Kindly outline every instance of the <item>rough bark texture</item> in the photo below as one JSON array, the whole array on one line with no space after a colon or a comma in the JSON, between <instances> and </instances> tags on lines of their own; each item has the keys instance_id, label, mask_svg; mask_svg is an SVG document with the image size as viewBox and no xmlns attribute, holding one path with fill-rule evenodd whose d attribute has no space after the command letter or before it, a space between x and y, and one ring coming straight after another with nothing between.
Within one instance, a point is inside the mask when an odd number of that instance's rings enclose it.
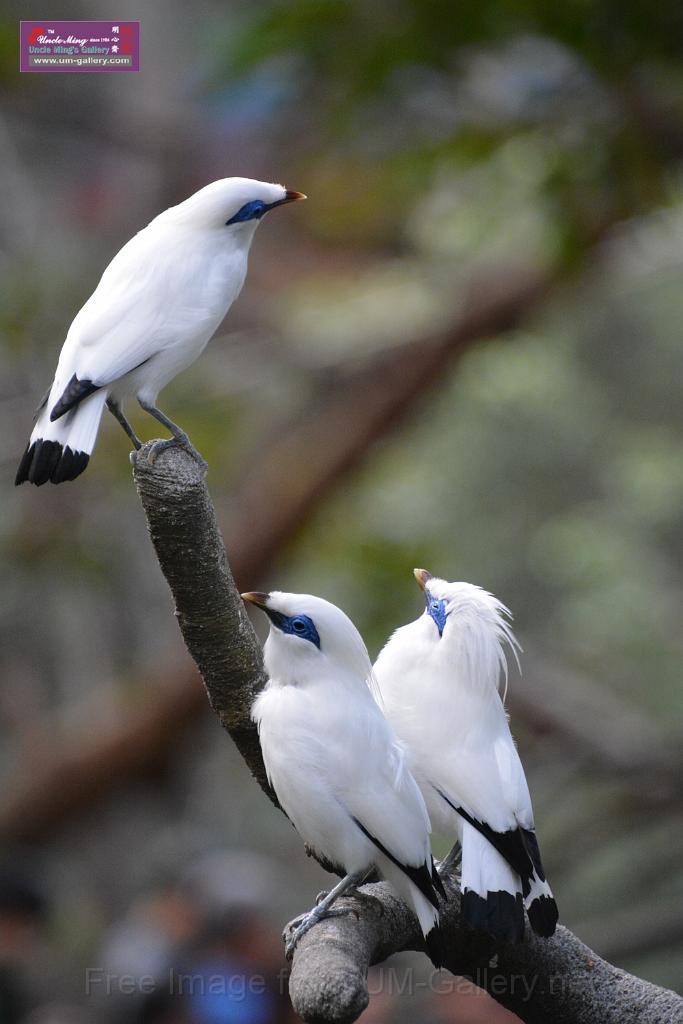
<instances>
[{"instance_id":1,"label":"rough bark texture","mask_svg":"<svg viewBox=\"0 0 683 1024\"><path fill-rule=\"evenodd\" d=\"M562 925L551 940L544 940L528 932L524 944L495 947L463 929L460 920L460 898L452 880L446 885L449 898L441 913L448 954L446 967L455 975L468 977L528 1024L673 1024L683 1021L683 1001L677 994L632 976L603 960ZM367 968L399 950L425 948L414 916L384 882L362 887L380 901L365 901L358 913L323 921L303 937L295 953L289 991L295 1009L306 1022L332 1022L343 1024L356 1020L368 1003ZM348 900L349 906L360 907L356 901Z\"/></svg>"},{"instance_id":2,"label":"rough bark texture","mask_svg":"<svg viewBox=\"0 0 683 1024\"><path fill-rule=\"evenodd\" d=\"M208 489L194 460L179 448L165 451L153 466L148 463L149 443L139 452L134 474L160 564L172 591L182 635L200 671L213 709L236 743L254 777L273 801L274 796L267 783L256 731L248 716L251 702L265 681L260 647L233 582ZM677 995L627 974L600 958L563 927L551 941L528 935L524 944L494 948L488 941L464 931L460 921L460 901L454 881L448 881L449 899L441 913L447 948L447 968L455 975L469 977L529 1024L670 1024L683 1020L683 1001ZM322 922L304 937L295 952L289 990L295 1010L308 1022L348 1022L356 1020L368 1003L367 968L400 950L424 948L415 917L383 882L363 887L376 900L348 902L357 912Z\"/></svg>"},{"instance_id":3,"label":"rough bark texture","mask_svg":"<svg viewBox=\"0 0 683 1024\"><path fill-rule=\"evenodd\" d=\"M256 695L266 681L261 649L230 571L213 504L202 474L195 460L178 448L169 449L152 465L147 459L151 446L148 442L137 455L134 472L135 483L147 517L149 531L161 568L173 594L178 622L186 645L200 672L211 706L233 739L256 780L273 801L277 802L266 776L256 730L250 719L250 708Z\"/></svg>"}]
</instances>

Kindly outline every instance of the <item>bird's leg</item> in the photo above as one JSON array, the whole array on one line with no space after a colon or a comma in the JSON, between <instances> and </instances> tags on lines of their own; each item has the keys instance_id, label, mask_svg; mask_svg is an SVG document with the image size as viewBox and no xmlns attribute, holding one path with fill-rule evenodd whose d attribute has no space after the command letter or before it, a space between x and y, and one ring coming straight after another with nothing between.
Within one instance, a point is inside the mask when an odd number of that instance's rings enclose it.
<instances>
[{"instance_id":1,"label":"bird's leg","mask_svg":"<svg viewBox=\"0 0 683 1024\"><path fill-rule=\"evenodd\" d=\"M376 869L373 866L360 877L358 882L347 890L344 895L362 902L371 902L377 905L378 910L382 915L384 912L384 905L378 897L367 893L361 892L359 886L364 884L376 874ZM323 890L316 899L316 903L320 903L327 894Z\"/></svg>"},{"instance_id":2,"label":"bird's leg","mask_svg":"<svg viewBox=\"0 0 683 1024\"><path fill-rule=\"evenodd\" d=\"M142 408L156 419L172 433L174 438L155 442L149 452L149 462L153 465L156 459L161 452L175 445L179 445L189 452L199 465L202 470L206 470L209 466L192 444L186 432L185 432L159 409L138 396L138 401Z\"/></svg>"},{"instance_id":3,"label":"bird's leg","mask_svg":"<svg viewBox=\"0 0 683 1024\"><path fill-rule=\"evenodd\" d=\"M137 451L141 449L142 443L137 436L129 422L123 413L119 404L113 398L108 397L106 401L107 407L121 425Z\"/></svg>"},{"instance_id":4,"label":"bird's leg","mask_svg":"<svg viewBox=\"0 0 683 1024\"><path fill-rule=\"evenodd\" d=\"M297 944L303 936L316 924L322 919L348 913L351 908L333 908L332 905L336 900L361 884L365 875L364 871L346 875L330 892L326 894L314 908L298 920L286 943L286 959L291 959Z\"/></svg>"}]
</instances>

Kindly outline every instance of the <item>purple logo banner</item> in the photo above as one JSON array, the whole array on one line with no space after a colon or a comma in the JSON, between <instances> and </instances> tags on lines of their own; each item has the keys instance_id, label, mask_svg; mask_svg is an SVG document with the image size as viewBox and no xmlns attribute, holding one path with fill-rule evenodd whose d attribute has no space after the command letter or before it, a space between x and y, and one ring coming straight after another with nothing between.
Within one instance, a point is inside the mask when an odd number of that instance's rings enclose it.
<instances>
[{"instance_id":1,"label":"purple logo banner","mask_svg":"<svg viewBox=\"0 0 683 1024\"><path fill-rule=\"evenodd\" d=\"M20 22L20 72L108 72L139 71L140 21L58 21L45 19Z\"/></svg>"}]
</instances>

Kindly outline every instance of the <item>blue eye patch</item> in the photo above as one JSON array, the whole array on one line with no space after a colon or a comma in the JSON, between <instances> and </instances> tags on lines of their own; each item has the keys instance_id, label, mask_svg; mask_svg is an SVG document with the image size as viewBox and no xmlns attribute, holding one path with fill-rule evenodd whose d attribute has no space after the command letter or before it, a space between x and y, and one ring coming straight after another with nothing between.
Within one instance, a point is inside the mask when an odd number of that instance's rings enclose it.
<instances>
[{"instance_id":1,"label":"blue eye patch","mask_svg":"<svg viewBox=\"0 0 683 1024\"><path fill-rule=\"evenodd\" d=\"M316 628L311 618L305 615L286 616L279 612L265 607L264 610L271 620L274 626L286 634L293 635L310 642L320 650L320 639Z\"/></svg>"},{"instance_id":2,"label":"blue eye patch","mask_svg":"<svg viewBox=\"0 0 683 1024\"><path fill-rule=\"evenodd\" d=\"M242 206L238 212L229 220L225 223L228 225L245 222L254 219L260 219L274 204L267 204L260 200L255 200L249 202Z\"/></svg>"},{"instance_id":3,"label":"blue eye patch","mask_svg":"<svg viewBox=\"0 0 683 1024\"><path fill-rule=\"evenodd\" d=\"M433 597L425 590L426 610L435 623L439 631L439 635L442 636L448 614L446 608L446 601L441 599L437 599Z\"/></svg>"}]
</instances>

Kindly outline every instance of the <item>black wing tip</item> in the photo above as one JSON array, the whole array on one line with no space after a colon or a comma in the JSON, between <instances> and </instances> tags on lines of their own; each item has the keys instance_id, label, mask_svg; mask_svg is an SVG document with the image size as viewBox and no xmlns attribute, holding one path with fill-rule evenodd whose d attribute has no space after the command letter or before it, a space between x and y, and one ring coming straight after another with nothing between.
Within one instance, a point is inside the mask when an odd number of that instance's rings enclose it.
<instances>
[{"instance_id":1,"label":"black wing tip","mask_svg":"<svg viewBox=\"0 0 683 1024\"><path fill-rule=\"evenodd\" d=\"M75 373L64 390L61 396L53 408L50 413L50 421L54 422L77 405L84 399L100 388L90 380L79 380Z\"/></svg>"},{"instance_id":2,"label":"black wing tip","mask_svg":"<svg viewBox=\"0 0 683 1024\"><path fill-rule=\"evenodd\" d=\"M446 949L442 929L437 922L425 936L425 942L430 960L436 969L443 967L446 959Z\"/></svg>"},{"instance_id":3,"label":"black wing tip","mask_svg":"<svg viewBox=\"0 0 683 1024\"><path fill-rule=\"evenodd\" d=\"M430 869L426 862L419 866L404 864L385 847L355 816L351 816L353 821L363 833L377 848L383 854L413 882L425 898L438 910L439 905Z\"/></svg>"},{"instance_id":4,"label":"black wing tip","mask_svg":"<svg viewBox=\"0 0 683 1024\"><path fill-rule=\"evenodd\" d=\"M524 899L528 896L531 890L531 882L535 872L540 881L545 881L538 843L534 831L520 827L498 832L486 823L475 818L464 809L451 801L441 790L437 790L446 803L483 836L486 838L516 873L520 876Z\"/></svg>"},{"instance_id":5,"label":"black wing tip","mask_svg":"<svg viewBox=\"0 0 683 1024\"><path fill-rule=\"evenodd\" d=\"M520 830L523 842L531 860L536 874L540 881L545 882L546 878L543 867L541 857L540 850L535 830L520 827Z\"/></svg>"},{"instance_id":6,"label":"black wing tip","mask_svg":"<svg viewBox=\"0 0 683 1024\"><path fill-rule=\"evenodd\" d=\"M489 891L485 898L473 890L465 889L462 902L462 912L465 923L473 930L486 933L498 941L512 943L519 943L523 941L524 933L524 906L521 893L514 894L504 890Z\"/></svg>"},{"instance_id":7,"label":"black wing tip","mask_svg":"<svg viewBox=\"0 0 683 1024\"><path fill-rule=\"evenodd\" d=\"M531 901L527 911L530 924L534 932L541 937L549 938L554 935L559 918L559 914L556 902L552 896L544 894Z\"/></svg>"},{"instance_id":8,"label":"black wing tip","mask_svg":"<svg viewBox=\"0 0 683 1024\"><path fill-rule=\"evenodd\" d=\"M57 484L75 479L84 471L88 464L90 456L85 452L74 452L68 445L64 448L58 441L39 439L27 446L20 462L15 479L15 487L27 481L37 486L50 482Z\"/></svg>"},{"instance_id":9,"label":"black wing tip","mask_svg":"<svg viewBox=\"0 0 683 1024\"><path fill-rule=\"evenodd\" d=\"M391 859L396 866L400 868L435 909L439 910L439 902L435 887L429 867L426 863L418 867L401 863L395 858L390 855L386 849L381 850Z\"/></svg>"}]
</instances>

